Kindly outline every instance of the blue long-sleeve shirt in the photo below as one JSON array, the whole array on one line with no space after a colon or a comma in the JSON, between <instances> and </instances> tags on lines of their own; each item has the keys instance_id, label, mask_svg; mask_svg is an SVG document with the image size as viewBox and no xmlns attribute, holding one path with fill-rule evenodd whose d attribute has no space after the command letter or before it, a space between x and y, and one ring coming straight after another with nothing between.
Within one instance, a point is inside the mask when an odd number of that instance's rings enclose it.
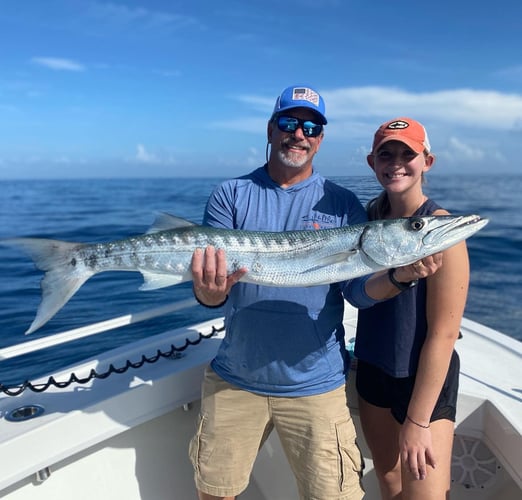
<instances>
[{"instance_id":1,"label":"blue long-sleeve shirt","mask_svg":"<svg viewBox=\"0 0 522 500\"><path fill-rule=\"evenodd\" d=\"M344 283L306 287L283 288L254 285L240 282L232 287L225 309L226 335L212 364L213 369L225 380L244 389L261 394L288 396L298 396L322 393L333 389L344 383L347 370L343 323L344 300L342 294ZM250 230L275 231L322 229L359 223L367 220L364 208L352 192L333 183L315 172L308 179L284 189L270 178L264 166L243 177L226 181L217 187L208 200L203 223L215 227Z\"/></svg>"}]
</instances>

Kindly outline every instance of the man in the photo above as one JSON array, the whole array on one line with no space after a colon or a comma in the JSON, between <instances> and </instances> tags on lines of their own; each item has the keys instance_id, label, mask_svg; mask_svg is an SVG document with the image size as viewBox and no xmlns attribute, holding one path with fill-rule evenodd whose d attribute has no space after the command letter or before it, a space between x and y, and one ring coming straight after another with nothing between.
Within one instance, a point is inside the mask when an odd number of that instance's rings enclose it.
<instances>
[{"instance_id":1,"label":"man","mask_svg":"<svg viewBox=\"0 0 522 500\"><path fill-rule=\"evenodd\" d=\"M267 287L238 282L248 270L240 269L227 276L225 250L209 248L195 250L192 269L195 298L207 307L225 306L226 334L215 358L205 372L199 426L189 448L200 500L224 499L232 500L246 488L258 450L275 427L296 479L301 498L318 500L359 499L364 495L361 485L362 458L355 441L355 430L349 411L345 387L348 366L344 341L343 316L343 284L288 288ZM326 122L324 101L317 91L307 86L293 86L285 89L277 99L267 127L267 135L270 152L265 165L242 177L224 182L210 195L202 222L213 227L267 231L321 229L359 223L367 220L364 208L352 192L325 179L313 167L313 159L321 146ZM376 303L365 292L366 277L350 282L349 299L360 307ZM377 299L396 292L384 272L375 285Z\"/></svg>"}]
</instances>

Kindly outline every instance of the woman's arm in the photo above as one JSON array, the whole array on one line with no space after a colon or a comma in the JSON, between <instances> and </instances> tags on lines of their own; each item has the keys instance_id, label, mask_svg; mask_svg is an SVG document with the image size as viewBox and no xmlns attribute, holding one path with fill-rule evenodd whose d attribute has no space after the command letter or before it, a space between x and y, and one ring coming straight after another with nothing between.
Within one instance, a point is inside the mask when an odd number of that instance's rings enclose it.
<instances>
[{"instance_id":1,"label":"woman's arm","mask_svg":"<svg viewBox=\"0 0 522 500\"><path fill-rule=\"evenodd\" d=\"M454 346L458 336L467 296L469 281L469 261L465 241L443 252L444 264L439 271L427 279L427 336L421 351L414 389L408 408L408 417L403 426L400 439L401 455L412 471L420 471L420 477L426 474L425 464L435 466L435 455L432 446L430 429L421 427L429 425L431 416L445 380Z\"/></svg>"},{"instance_id":2,"label":"woman's arm","mask_svg":"<svg viewBox=\"0 0 522 500\"><path fill-rule=\"evenodd\" d=\"M428 277L437 272L443 263L443 252L426 257L412 264L405 266L396 268L393 272L393 276L395 280L401 283L412 282L419 279ZM365 286L366 294L374 300L380 301L389 299L399 294L402 290L392 283L389 276L388 271L381 271L371 276L366 282Z\"/></svg>"}]
</instances>

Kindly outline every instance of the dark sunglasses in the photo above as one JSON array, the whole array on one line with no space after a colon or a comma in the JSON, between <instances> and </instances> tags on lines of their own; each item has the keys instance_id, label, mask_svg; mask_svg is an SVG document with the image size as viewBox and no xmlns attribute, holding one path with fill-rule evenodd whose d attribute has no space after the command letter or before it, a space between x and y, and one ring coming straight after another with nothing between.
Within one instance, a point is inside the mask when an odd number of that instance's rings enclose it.
<instances>
[{"instance_id":1,"label":"dark sunglasses","mask_svg":"<svg viewBox=\"0 0 522 500\"><path fill-rule=\"evenodd\" d=\"M304 136L309 137L316 137L320 135L323 129L323 126L308 120L302 120L294 117L282 116L277 116L277 125L280 131L287 133L291 133L295 132L301 126Z\"/></svg>"}]
</instances>

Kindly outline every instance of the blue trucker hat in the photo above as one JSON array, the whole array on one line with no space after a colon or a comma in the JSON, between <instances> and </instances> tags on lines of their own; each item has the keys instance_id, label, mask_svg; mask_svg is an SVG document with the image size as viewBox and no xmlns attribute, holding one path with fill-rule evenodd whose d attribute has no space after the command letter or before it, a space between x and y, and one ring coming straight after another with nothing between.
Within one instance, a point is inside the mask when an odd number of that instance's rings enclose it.
<instances>
[{"instance_id":1,"label":"blue trucker hat","mask_svg":"<svg viewBox=\"0 0 522 500\"><path fill-rule=\"evenodd\" d=\"M275 105L272 116L279 114L287 110L297 108L308 108L314 111L320 118L323 125L327 124L327 120L325 116L325 104L323 99L319 93L313 89L307 86L292 86L285 89L277 99Z\"/></svg>"}]
</instances>

